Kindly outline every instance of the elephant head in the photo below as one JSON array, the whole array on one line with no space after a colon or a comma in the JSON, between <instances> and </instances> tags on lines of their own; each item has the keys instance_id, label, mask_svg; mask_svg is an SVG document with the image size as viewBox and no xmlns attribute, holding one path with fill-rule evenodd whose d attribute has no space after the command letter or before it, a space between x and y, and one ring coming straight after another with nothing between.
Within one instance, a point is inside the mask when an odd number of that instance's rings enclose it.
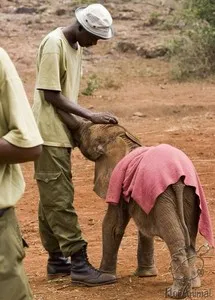
<instances>
[{"instance_id":1,"label":"elephant head","mask_svg":"<svg viewBox=\"0 0 215 300\"><path fill-rule=\"evenodd\" d=\"M78 129L77 126L73 131L70 127L74 141L79 148L83 155L90 160L95 162L94 185L94 190L97 195L102 198L106 197L110 176L114 168L119 161L127 154L135 148L141 146L140 141L121 126L117 124L94 124L90 122L86 122L82 121Z\"/></svg>"}]
</instances>

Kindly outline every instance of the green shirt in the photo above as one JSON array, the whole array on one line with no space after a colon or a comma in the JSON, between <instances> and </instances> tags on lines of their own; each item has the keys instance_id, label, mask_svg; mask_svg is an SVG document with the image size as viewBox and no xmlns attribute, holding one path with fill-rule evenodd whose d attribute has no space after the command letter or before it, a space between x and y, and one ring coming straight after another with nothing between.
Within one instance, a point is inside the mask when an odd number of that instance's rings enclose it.
<instances>
[{"instance_id":1,"label":"green shirt","mask_svg":"<svg viewBox=\"0 0 215 300\"><path fill-rule=\"evenodd\" d=\"M70 132L60 119L53 106L44 99L44 94L42 90L48 90L59 91L71 101L77 102L80 84L81 72L82 49L79 45L77 50L73 49L69 44L62 31L61 28L57 28L46 36L40 44L37 60L37 78L34 99L33 112L45 145L49 146L66 147L72 147L73 144Z\"/></svg>"},{"instance_id":2,"label":"green shirt","mask_svg":"<svg viewBox=\"0 0 215 300\"><path fill-rule=\"evenodd\" d=\"M0 137L3 138L12 144L19 147L28 148L42 144L43 142L38 129L29 103L21 81L13 63L6 52L0 47ZM19 164L0 164L0 209L3 208L14 206L23 194L25 185L21 170Z\"/></svg>"}]
</instances>

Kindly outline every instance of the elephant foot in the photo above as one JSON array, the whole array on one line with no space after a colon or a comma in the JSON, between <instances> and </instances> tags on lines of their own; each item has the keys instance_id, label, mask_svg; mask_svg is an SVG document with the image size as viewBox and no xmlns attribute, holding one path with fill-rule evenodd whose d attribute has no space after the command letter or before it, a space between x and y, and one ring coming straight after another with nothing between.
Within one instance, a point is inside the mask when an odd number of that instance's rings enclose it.
<instances>
[{"instance_id":1,"label":"elephant foot","mask_svg":"<svg viewBox=\"0 0 215 300\"><path fill-rule=\"evenodd\" d=\"M183 286L181 280L179 280L170 287L166 289L166 297L172 298L175 299L183 299L187 297L191 294L191 282L190 280L186 280L186 284L185 282L183 282Z\"/></svg>"},{"instance_id":2,"label":"elephant foot","mask_svg":"<svg viewBox=\"0 0 215 300\"><path fill-rule=\"evenodd\" d=\"M157 273L157 269L154 265L153 267L138 267L134 273L135 276L142 277L150 277L157 276L158 272Z\"/></svg>"},{"instance_id":3,"label":"elephant foot","mask_svg":"<svg viewBox=\"0 0 215 300\"><path fill-rule=\"evenodd\" d=\"M201 287L201 280L199 276L197 274L197 277L193 278L192 278L191 282L192 288L197 288Z\"/></svg>"},{"instance_id":4,"label":"elephant foot","mask_svg":"<svg viewBox=\"0 0 215 300\"><path fill-rule=\"evenodd\" d=\"M116 271L114 270L109 270L105 268L100 267L99 270L100 271L104 273L106 273L116 276Z\"/></svg>"},{"instance_id":5,"label":"elephant foot","mask_svg":"<svg viewBox=\"0 0 215 300\"><path fill-rule=\"evenodd\" d=\"M199 275L200 274L196 267L197 266L195 266L191 268L191 284L193 288L197 288L201 287L201 279Z\"/></svg>"}]
</instances>

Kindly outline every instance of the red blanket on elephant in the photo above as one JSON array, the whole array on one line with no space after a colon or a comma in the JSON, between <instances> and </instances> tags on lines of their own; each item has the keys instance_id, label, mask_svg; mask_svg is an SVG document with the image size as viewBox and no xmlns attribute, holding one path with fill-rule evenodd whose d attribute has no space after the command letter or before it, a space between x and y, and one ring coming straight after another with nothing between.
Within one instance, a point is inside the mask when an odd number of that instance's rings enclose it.
<instances>
[{"instance_id":1,"label":"red blanket on elephant","mask_svg":"<svg viewBox=\"0 0 215 300\"><path fill-rule=\"evenodd\" d=\"M117 164L112 173L109 184L106 200L108 203L117 204L122 193L125 200L129 202L130 197L134 199L147 214L148 214L153 207L158 196L170 185L177 182L181 176L184 176L184 183L189 186L192 186L196 188L196 193L200 200L200 207L201 211L199 225L199 231L206 239L210 245L214 246L214 241L209 213L204 193L199 178L191 160L181 150L166 144L161 144L161 145L150 147L140 147L134 150L127 155Z\"/></svg>"}]
</instances>

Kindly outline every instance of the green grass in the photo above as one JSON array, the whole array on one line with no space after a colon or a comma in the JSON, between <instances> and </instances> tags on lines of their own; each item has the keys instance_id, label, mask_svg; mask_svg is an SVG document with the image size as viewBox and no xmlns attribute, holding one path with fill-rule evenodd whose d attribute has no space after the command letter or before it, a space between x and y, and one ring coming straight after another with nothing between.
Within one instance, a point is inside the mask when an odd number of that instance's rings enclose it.
<instances>
[{"instance_id":1,"label":"green grass","mask_svg":"<svg viewBox=\"0 0 215 300\"><path fill-rule=\"evenodd\" d=\"M91 74L93 75L90 75L87 81L87 86L82 92L82 94L86 96L90 96L93 95L94 91L98 89L100 85L99 82L99 81L96 74Z\"/></svg>"},{"instance_id":2,"label":"green grass","mask_svg":"<svg viewBox=\"0 0 215 300\"><path fill-rule=\"evenodd\" d=\"M181 80L185 80L193 78L205 78L211 75L215 74L215 14L214 16L215 6L214 1L206 0L184 0L184 8L180 15L181 20L183 20L184 25L180 32L179 37L172 40L169 44L169 57L172 64L172 75L174 79Z\"/></svg>"}]
</instances>

